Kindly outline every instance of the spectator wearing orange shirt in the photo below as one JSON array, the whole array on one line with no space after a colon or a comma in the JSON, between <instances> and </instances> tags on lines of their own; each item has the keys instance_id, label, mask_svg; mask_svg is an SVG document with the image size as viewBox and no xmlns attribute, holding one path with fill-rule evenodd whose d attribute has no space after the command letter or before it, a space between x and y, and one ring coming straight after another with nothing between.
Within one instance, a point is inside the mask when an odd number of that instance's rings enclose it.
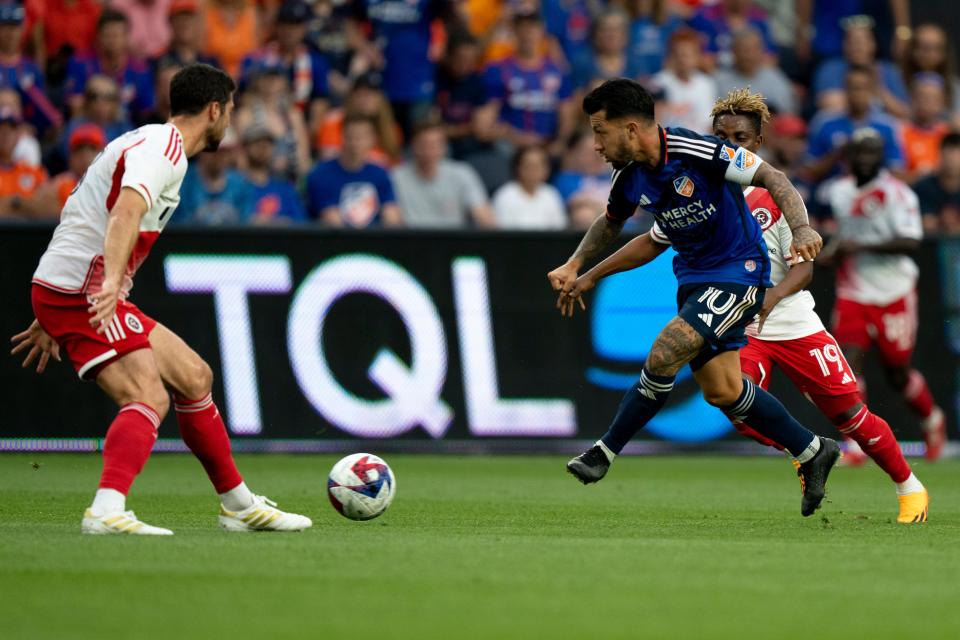
<instances>
[{"instance_id":1,"label":"spectator wearing orange shirt","mask_svg":"<svg viewBox=\"0 0 960 640\"><path fill-rule=\"evenodd\" d=\"M221 63L224 69L235 78L239 78L240 66L243 58L258 48L260 41L256 9L251 1L245 0L210 0L205 11L206 54L216 57Z\"/></svg>"},{"instance_id":2,"label":"spectator wearing orange shirt","mask_svg":"<svg viewBox=\"0 0 960 640\"><path fill-rule=\"evenodd\" d=\"M41 25L47 57L63 56L65 60L74 52L87 50L95 39L98 21L102 10L102 3L97 0L46 0L38 2L31 2L26 5L28 29L32 29L35 24ZM63 50L66 46L68 50L64 56Z\"/></svg>"},{"instance_id":3,"label":"spectator wearing orange shirt","mask_svg":"<svg viewBox=\"0 0 960 640\"><path fill-rule=\"evenodd\" d=\"M13 152L19 140L21 119L17 113L4 107L0 112L0 218L21 217L27 214L22 210L24 200L32 196L39 186L48 179L46 172L42 167L33 167L13 159Z\"/></svg>"},{"instance_id":4,"label":"spectator wearing orange shirt","mask_svg":"<svg viewBox=\"0 0 960 640\"><path fill-rule=\"evenodd\" d=\"M31 197L21 199L18 214L37 219L57 219L66 201L87 169L106 144L105 134L100 127L92 123L86 123L77 127L72 133L69 140L70 153L68 163L68 169L40 185Z\"/></svg>"},{"instance_id":5,"label":"spectator wearing orange shirt","mask_svg":"<svg viewBox=\"0 0 960 640\"><path fill-rule=\"evenodd\" d=\"M944 117L946 110L946 87L943 79L940 75L930 72L918 74L911 84L911 102L912 118L902 126L901 133L903 143L908 182L913 183L920 178L935 171L940 163L940 144L943 138L949 131L949 127Z\"/></svg>"}]
</instances>

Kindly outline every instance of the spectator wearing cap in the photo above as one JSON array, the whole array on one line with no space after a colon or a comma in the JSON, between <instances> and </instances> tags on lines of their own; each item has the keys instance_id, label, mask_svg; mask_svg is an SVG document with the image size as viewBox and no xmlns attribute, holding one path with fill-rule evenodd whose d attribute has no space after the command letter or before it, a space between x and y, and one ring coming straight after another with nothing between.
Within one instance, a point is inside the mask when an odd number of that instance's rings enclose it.
<instances>
[{"instance_id":1,"label":"spectator wearing cap","mask_svg":"<svg viewBox=\"0 0 960 640\"><path fill-rule=\"evenodd\" d=\"M715 4L701 8L688 23L691 28L704 35L706 42L706 56L704 61L719 68L729 68L733 63L733 34L747 26L753 27L761 35L763 52L770 63L774 60L776 48L769 30L766 12L753 5L752 0L722 0Z\"/></svg>"},{"instance_id":2,"label":"spectator wearing cap","mask_svg":"<svg viewBox=\"0 0 960 640\"><path fill-rule=\"evenodd\" d=\"M369 162L368 157L375 144L376 131L374 123L367 117L360 115L348 115L343 122L344 143L340 155L336 158L318 163L307 177L307 189L308 215L330 227L366 228L384 226L394 227L403 225L401 209L397 205L389 175L383 168Z\"/></svg>"},{"instance_id":3,"label":"spectator wearing cap","mask_svg":"<svg viewBox=\"0 0 960 640\"><path fill-rule=\"evenodd\" d=\"M168 15L168 19L170 34L169 46L155 61L154 66L156 70L170 66L183 67L195 63L203 63L219 67L219 62L216 57L202 52L203 44L202 22L199 13L199 5L198 0L170 0Z\"/></svg>"},{"instance_id":4,"label":"spectator wearing cap","mask_svg":"<svg viewBox=\"0 0 960 640\"><path fill-rule=\"evenodd\" d=\"M960 133L949 133L941 140L940 155L941 160L937 172L927 176L916 183L913 187L918 197L926 231L932 233L941 232L953 235L960 234Z\"/></svg>"},{"instance_id":5,"label":"spectator wearing cap","mask_svg":"<svg viewBox=\"0 0 960 640\"><path fill-rule=\"evenodd\" d=\"M171 35L169 20L169 13L172 0L111 0L110 5L112 9L122 12L127 16L130 26L130 51L133 56L144 59L154 59L163 53L170 43Z\"/></svg>"},{"instance_id":6,"label":"spectator wearing cap","mask_svg":"<svg viewBox=\"0 0 960 640\"><path fill-rule=\"evenodd\" d=\"M206 41L205 54L214 57L219 60L225 70L235 78L239 78L241 62L251 52L257 49L261 42L262 36L258 27L257 10L252 0L208 0L204 7L204 30Z\"/></svg>"},{"instance_id":7,"label":"spectator wearing cap","mask_svg":"<svg viewBox=\"0 0 960 640\"><path fill-rule=\"evenodd\" d=\"M93 51L73 57L68 65L66 86L67 100L72 113L77 113L82 105L87 82L93 75L104 75L113 79L120 88L120 103L127 116L136 123L142 121L154 104L154 81L149 68L143 60L133 57L130 52L130 34L129 21L123 13L113 10L105 10L101 15L97 25L97 34Z\"/></svg>"},{"instance_id":8,"label":"spectator wearing cap","mask_svg":"<svg viewBox=\"0 0 960 640\"><path fill-rule=\"evenodd\" d=\"M946 93L943 79L938 74L927 72L919 75L912 84L911 97L911 119L903 123L901 128L907 179L911 184L925 175L935 171L940 161L940 142L950 129L946 119Z\"/></svg>"},{"instance_id":9,"label":"spectator wearing cap","mask_svg":"<svg viewBox=\"0 0 960 640\"><path fill-rule=\"evenodd\" d=\"M36 127L41 134L49 127L60 127L63 123L62 115L45 94L45 80L42 72L34 62L22 55L24 8L16 4L0 4L0 86L14 87L20 95L27 121Z\"/></svg>"},{"instance_id":10,"label":"spectator wearing cap","mask_svg":"<svg viewBox=\"0 0 960 640\"><path fill-rule=\"evenodd\" d=\"M275 143L274 136L270 129L262 125L253 125L244 132L242 139L246 167L243 173L250 186L250 216L248 222L257 225L292 224L305 222L307 219L301 198L290 182L274 175L272 167Z\"/></svg>"},{"instance_id":11,"label":"spectator wearing cap","mask_svg":"<svg viewBox=\"0 0 960 640\"><path fill-rule=\"evenodd\" d=\"M517 43L516 54L487 68L485 76L488 95L498 110L502 136L515 147L535 145L551 145L553 154L559 156L565 147L567 140L575 128L577 115L572 100L572 88L568 70L543 54L544 24L538 13L528 12L517 14L514 19Z\"/></svg>"},{"instance_id":12,"label":"spectator wearing cap","mask_svg":"<svg viewBox=\"0 0 960 640\"><path fill-rule=\"evenodd\" d=\"M868 16L857 15L846 19L844 23L843 56L829 59L820 64L814 75L811 87L817 107L825 111L842 111L844 107L844 79L851 65L870 68L880 81L876 84L872 101L877 107L896 117L907 117L909 113L909 95L898 68L890 62L877 59L877 44L874 32L874 21Z\"/></svg>"},{"instance_id":13,"label":"spectator wearing cap","mask_svg":"<svg viewBox=\"0 0 960 640\"><path fill-rule=\"evenodd\" d=\"M471 225L480 228L491 228L496 224L484 187L478 175L469 164L446 159L447 143L444 125L440 120L428 120L417 124L414 129L410 145L411 159L392 171L391 176L399 205L405 213L404 221L410 228L465 228Z\"/></svg>"},{"instance_id":14,"label":"spectator wearing cap","mask_svg":"<svg viewBox=\"0 0 960 640\"><path fill-rule=\"evenodd\" d=\"M446 55L438 68L436 100L440 116L445 126L452 157L462 160L491 141L496 119L496 107L489 101L484 77L479 68L480 50L478 41L468 34L459 34L448 41Z\"/></svg>"},{"instance_id":15,"label":"spectator wearing cap","mask_svg":"<svg viewBox=\"0 0 960 640\"><path fill-rule=\"evenodd\" d=\"M718 95L716 83L712 77L699 70L702 60L702 43L699 35L689 29L679 29L671 38L666 68L653 77L653 85L662 91L664 100L662 114L658 116L664 126L682 127L703 133L708 132L711 125L709 114Z\"/></svg>"},{"instance_id":16,"label":"spectator wearing cap","mask_svg":"<svg viewBox=\"0 0 960 640\"><path fill-rule=\"evenodd\" d=\"M181 188L181 201L170 223L199 226L228 226L245 224L250 216L251 196L251 186L240 172L235 168L237 145L237 138L233 128L229 130L216 151L199 154L196 161L190 164Z\"/></svg>"},{"instance_id":17,"label":"spectator wearing cap","mask_svg":"<svg viewBox=\"0 0 960 640\"><path fill-rule=\"evenodd\" d=\"M21 214L37 219L58 219L61 211L68 198L89 166L104 147L106 142L104 132L96 124L88 123L75 128L69 139L69 156L67 169L39 187L32 196L22 199L19 210Z\"/></svg>"},{"instance_id":18,"label":"spectator wearing cap","mask_svg":"<svg viewBox=\"0 0 960 640\"><path fill-rule=\"evenodd\" d=\"M287 72L282 66L265 61L251 73L250 83L241 107L235 111L234 124L241 137L249 126L258 125L266 127L273 133L275 139L274 172L294 181L309 170L311 161L308 135L303 113L293 104Z\"/></svg>"},{"instance_id":19,"label":"spectator wearing cap","mask_svg":"<svg viewBox=\"0 0 960 640\"><path fill-rule=\"evenodd\" d=\"M19 137L13 155L14 160L32 166L39 166L42 162L41 145L33 133L32 127L28 123L22 122L23 116L21 97L17 90L9 87L0 88L0 109L10 110L21 121Z\"/></svg>"},{"instance_id":20,"label":"spectator wearing cap","mask_svg":"<svg viewBox=\"0 0 960 640\"><path fill-rule=\"evenodd\" d=\"M399 160L402 150L401 146L402 136L399 126L394 118L391 106L386 96L381 89L380 73L368 72L355 79L347 96L343 107L329 111L325 116L316 134L315 144L321 159L330 159L338 156L343 146L343 126L345 118L352 115L362 116L370 119L374 123L376 130L376 142L368 157L369 161L384 167L394 166Z\"/></svg>"},{"instance_id":21,"label":"spectator wearing cap","mask_svg":"<svg viewBox=\"0 0 960 640\"><path fill-rule=\"evenodd\" d=\"M261 66L280 67L287 76L294 103L305 115L308 122L318 124L327 106L329 67L323 56L306 44L309 23L313 15L310 7L301 0L285 0L276 14L275 39L244 59L241 68L241 86L247 82L251 73Z\"/></svg>"},{"instance_id":22,"label":"spectator wearing cap","mask_svg":"<svg viewBox=\"0 0 960 640\"><path fill-rule=\"evenodd\" d=\"M733 34L733 63L731 67L718 69L714 75L720 96L732 90L748 87L752 90L761 93L769 106L777 113L797 113L796 99L790 81L780 68L770 63L764 54L761 34L752 27L747 27Z\"/></svg>"},{"instance_id":23,"label":"spectator wearing cap","mask_svg":"<svg viewBox=\"0 0 960 640\"><path fill-rule=\"evenodd\" d=\"M806 169L813 180L818 181L837 174L840 170L844 147L855 129L866 127L874 129L883 137L885 144L886 168L901 175L904 169L904 157L902 149L899 123L886 114L875 111L872 107L876 89L876 75L873 67L855 66L848 69L845 76L846 91L845 99L846 111L838 114L825 113L817 116L811 124Z\"/></svg>"},{"instance_id":24,"label":"spectator wearing cap","mask_svg":"<svg viewBox=\"0 0 960 640\"><path fill-rule=\"evenodd\" d=\"M23 200L32 196L39 186L47 180L47 173L42 167L30 166L15 160L13 154L19 139L21 119L17 113L9 109L0 109L0 219L23 217L27 215L23 210Z\"/></svg>"},{"instance_id":25,"label":"spectator wearing cap","mask_svg":"<svg viewBox=\"0 0 960 640\"><path fill-rule=\"evenodd\" d=\"M83 123L93 123L99 126L104 132L108 141L113 140L134 127L126 117L121 106L120 90L113 78L103 75L95 75L90 78L85 85L82 104L79 112L67 124L61 138L59 150L62 158L66 158L69 144L69 138L75 128Z\"/></svg>"},{"instance_id":26,"label":"spectator wearing cap","mask_svg":"<svg viewBox=\"0 0 960 640\"><path fill-rule=\"evenodd\" d=\"M374 69L382 71L385 92L391 102L395 116L405 136L409 135L413 123L425 117L431 109L435 91L435 67L438 56L432 46L435 20L452 20L454 2L450 0L407 0L400 2L393 0L355 0L356 13L348 23L348 39L355 50ZM368 23L372 31L372 40L368 40L363 33L363 23Z\"/></svg>"}]
</instances>

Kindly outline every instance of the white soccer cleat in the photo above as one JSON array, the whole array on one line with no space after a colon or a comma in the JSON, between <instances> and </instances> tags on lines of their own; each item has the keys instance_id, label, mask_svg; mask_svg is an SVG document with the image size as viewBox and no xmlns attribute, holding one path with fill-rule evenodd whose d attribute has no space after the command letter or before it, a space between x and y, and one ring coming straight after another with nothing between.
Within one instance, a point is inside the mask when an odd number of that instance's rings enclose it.
<instances>
[{"instance_id":1,"label":"white soccer cleat","mask_svg":"<svg viewBox=\"0 0 960 640\"><path fill-rule=\"evenodd\" d=\"M263 496L253 495L254 503L249 507L238 512L228 511L221 503L219 519L220 526L229 531L299 531L312 527L312 520L308 517L297 514L285 512L277 508L275 502Z\"/></svg>"},{"instance_id":2,"label":"white soccer cleat","mask_svg":"<svg viewBox=\"0 0 960 640\"><path fill-rule=\"evenodd\" d=\"M140 521L136 516L133 511L117 512L106 514L102 516L95 516L91 510L87 508L82 521L81 530L83 534L101 535L110 534L151 535L158 535L162 536L173 535L171 530L164 528L152 526Z\"/></svg>"}]
</instances>

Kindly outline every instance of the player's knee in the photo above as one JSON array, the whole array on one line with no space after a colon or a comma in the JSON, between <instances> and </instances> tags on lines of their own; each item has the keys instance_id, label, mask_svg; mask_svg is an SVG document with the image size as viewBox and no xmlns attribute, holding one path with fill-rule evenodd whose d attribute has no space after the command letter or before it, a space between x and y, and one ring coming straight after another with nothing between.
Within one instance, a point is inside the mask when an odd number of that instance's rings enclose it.
<instances>
[{"instance_id":1,"label":"player's knee","mask_svg":"<svg viewBox=\"0 0 960 640\"><path fill-rule=\"evenodd\" d=\"M909 368L905 367L886 367L885 372L889 384L896 390L901 391L906 388L909 380Z\"/></svg>"},{"instance_id":2,"label":"player's knee","mask_svg":"<svg viewBox=\"0 0 960 640\"><path fill-rule=\"evenodd\" d=\"M151 377L146 379L137 381L130 390L126 402L140 402L149 406L157 413L161 420L165 417L169 409L170 403L169 394L160 379Z\"/></svg>"},{"instance_id":3,"label":"player's knee","mask_svg":"<svg viewBox=\"0 0 960 640\"><path fill-rule=\"evenodd\" d=\"M732 384L721 384L719 385L713 385L702 390L704 398L710 405L720 408L732 406L738 401L742 391L742 387Z\"/></svg>"},{"instance_id":4,"label":"player's knee","mask_svg":"<svg viewBox=\"0 0 960 640\"><path fill-rule=\"evenodd\" d=\"M196 360L188 364L188 369L185 373L184 380L185 388L181 391L190 399L200 399L212 390L213 374L211 367L203 360L198 357Z\"/></svg>"},{"instance_id":5,"label":"player's knee","mask_svg":"<svg viewBox=\"0 0 960 640\"><path fill-rule=\"evenodd\" d=\"M835 426L841 426L845 425L859 413L864 406L863 402L857 402L849 408L833 415L830 419Z\"/></svg>"}]
</instances>

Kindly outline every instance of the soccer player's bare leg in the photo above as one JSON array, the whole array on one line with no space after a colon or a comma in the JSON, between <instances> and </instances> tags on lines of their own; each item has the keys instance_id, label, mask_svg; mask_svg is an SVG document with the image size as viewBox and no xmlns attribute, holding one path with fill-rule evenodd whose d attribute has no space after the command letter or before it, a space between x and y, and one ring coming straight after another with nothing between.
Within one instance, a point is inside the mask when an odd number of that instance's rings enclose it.
<instances>
[{"instance_id":1,"label":"soccer player's bare leg","mask_svg":"<svg viewBox=\"0 0 960 640\"><path fill-rule=\"evenodd\" d=\"M162 380L174 395L174 407L181 436L190 449L200 461L225 506L232 510L241 510L250 506L253 499L233 461L229 438L221 416L212 399L213 374L208 364L178 336L159 323L149 335Z\"/></svg>"}]
</instances>

